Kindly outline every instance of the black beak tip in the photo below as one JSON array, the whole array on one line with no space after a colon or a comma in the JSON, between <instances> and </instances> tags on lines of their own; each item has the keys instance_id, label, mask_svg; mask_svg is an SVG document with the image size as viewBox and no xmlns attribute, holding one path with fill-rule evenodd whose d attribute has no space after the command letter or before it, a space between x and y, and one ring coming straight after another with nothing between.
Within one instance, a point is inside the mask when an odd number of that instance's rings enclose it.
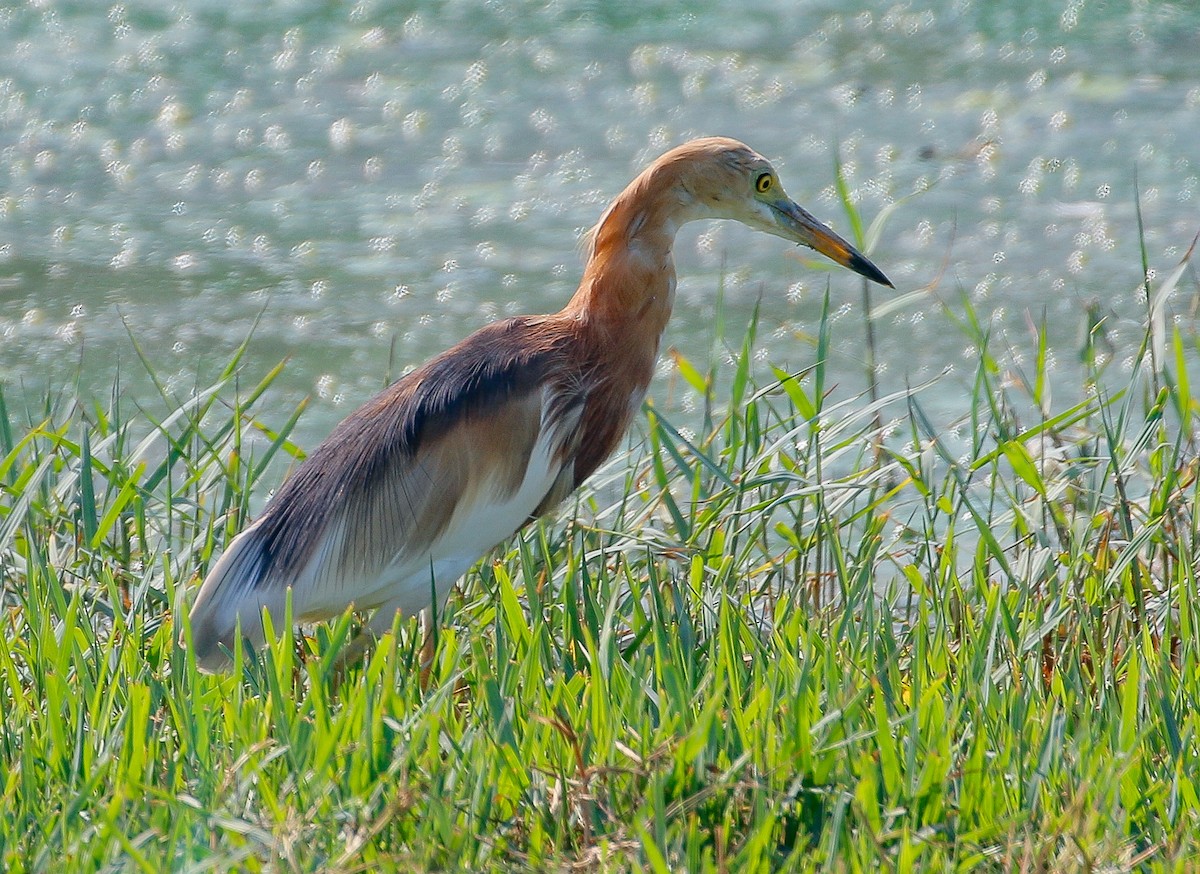
<instances>
[{"instance_id":1,"label":"black beak tip","mask_svg":"<svg viewBox=\"0 0 1200 874\"><path fill-rule=\"evenodd\" d=\"M855 251L851 256L847 266L861 275L877 283L891 288L895 287L882 271L866 258Z\"/></svg>"}]
</instances>

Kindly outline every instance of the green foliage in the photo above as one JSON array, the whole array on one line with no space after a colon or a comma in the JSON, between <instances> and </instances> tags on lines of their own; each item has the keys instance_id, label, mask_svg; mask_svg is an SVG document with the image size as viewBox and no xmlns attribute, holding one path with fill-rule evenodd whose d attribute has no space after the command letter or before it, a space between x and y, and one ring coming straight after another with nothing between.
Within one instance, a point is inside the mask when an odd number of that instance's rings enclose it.
<instances>
[{"instance_id":1,"label":"green foliage","mask_svg":"<svg viewBox=\"0 0 1200 874\"><path fill-rule=\"evenodd\" d=\"M705 416L696 434L650 406L644 434L562 513L487 557L447 606L423 677L422 631L401 622L360 667L339 676L336 657L354 617L296 634L285 619L275 643L227 676L202 676L178 642L192 588L295 448L287 437L297 415L262 410L274 370L248 391L236 386L237 359L212 387L153 412L56 402L21 423L0 397L0 535L4 636L0 651L0 866L9 871L164 871L557 870L650 871L1177 870L1200 850L1200 656L1197 632L1197 405L1187 386L1196 346L1178 333L1149 338L1124 385L1114 386L1090 355L1080 375L1089 399L1056 412L1050 397L1044 331L1037 336L1032 374L1002 372L984 326L966 304L950 314L980 351L958 442L932 426L916 389L876 400L837 399L826 363L832 325L822 320L812 369L757 383L752 325L741 343L715 345L736 362L723 389L717 365L677 361ZM881 436L875 415L900 409L896 425Z\"/></svg>"}]
</instances>

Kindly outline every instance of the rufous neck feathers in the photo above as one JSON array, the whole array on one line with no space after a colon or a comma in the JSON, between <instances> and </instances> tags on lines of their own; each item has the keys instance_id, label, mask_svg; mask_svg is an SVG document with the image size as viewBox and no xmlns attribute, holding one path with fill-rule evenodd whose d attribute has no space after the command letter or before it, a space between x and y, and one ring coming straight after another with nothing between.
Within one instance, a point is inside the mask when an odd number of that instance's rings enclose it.
<instances>
[{"instance_id":1,"label":"rufous neck feathers","mask_svg":"<svg viewBox=\"0 0 1200 874\"><path fill-rule=\"evenodd\" d=\"M589 257L580 286L566 309L584 317L661 333L669 318L674 298L676 280L672 250L678 226L691 218L685 192L653 167L635 179L607 209L592 234Z\"/></svg>"}]
</instances>

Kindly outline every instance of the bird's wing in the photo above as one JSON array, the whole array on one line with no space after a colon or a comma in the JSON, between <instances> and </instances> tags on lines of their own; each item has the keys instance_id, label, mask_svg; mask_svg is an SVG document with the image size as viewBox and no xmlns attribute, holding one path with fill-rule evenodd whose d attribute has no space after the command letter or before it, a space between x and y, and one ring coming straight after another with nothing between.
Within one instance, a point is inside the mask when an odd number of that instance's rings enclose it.
<instances>
[{"instance_id":1,"label":"bird's wing","mask_svg":"<svg viewBox=\"0 0 1200 874\"><path fill-rule=\"evenodd\" d=\"M312 621L341 613L351 603L362 609L394 604L407 612L429 606L433 588L439 598L480 555L566 495L574 485L573 465L585 395L572 370L536 320L524 319L491 325L398 382L348 417L287 481L259 519L235 539L206 578L192 612L192 636L198 659L230 644L239 618L246 637L261 643L260 610L281 616L290 587L295 618Z\"/></svg>"},{"instance_id":2,"label":"bird's wing","mask_svg":"<svg viewBox=\"0 0 1200 874\"><path fill-rule=\"evenodd\" d=\"M332 511L306 563L299 554L270 578L273 585L292 586L296 616L305 621L339 614L351 601L364 610L388 604L410 613L428 606L433 598L441 599L456 579L488 549L508 537L529 521L564 482L573 484L572 460L581 404L569 408L558 418L548 414L553 406L549 388L511 397L491 408L459 420L455 427L422 445L414 455L395 458L371 480L357 482Z\"/></svg>"}]
</instances>

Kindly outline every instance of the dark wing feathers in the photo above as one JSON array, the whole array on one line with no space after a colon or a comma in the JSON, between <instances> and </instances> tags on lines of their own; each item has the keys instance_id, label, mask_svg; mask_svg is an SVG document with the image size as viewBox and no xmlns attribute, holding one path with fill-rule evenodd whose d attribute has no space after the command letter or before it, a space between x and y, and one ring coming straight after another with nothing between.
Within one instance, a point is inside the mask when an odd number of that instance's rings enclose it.
<instances>
[{"instance_id":1,"label":"dark wing feathers","mask_svg":"<svg viewBox=\"0 0 1200 874\"><path fill-rule=\"evenodd\" d=\"M478 415L518 395L529 393L549 379L570 383L559 334L545 330L545 318L516 318L489 325L388 387L345 419L292 475L269 504L258 524L266 569L288 572L305 563L331 513L382 477L392 463L415 456L423 443L437 439L458 420Z\"/></svg>"}]
</instances>

